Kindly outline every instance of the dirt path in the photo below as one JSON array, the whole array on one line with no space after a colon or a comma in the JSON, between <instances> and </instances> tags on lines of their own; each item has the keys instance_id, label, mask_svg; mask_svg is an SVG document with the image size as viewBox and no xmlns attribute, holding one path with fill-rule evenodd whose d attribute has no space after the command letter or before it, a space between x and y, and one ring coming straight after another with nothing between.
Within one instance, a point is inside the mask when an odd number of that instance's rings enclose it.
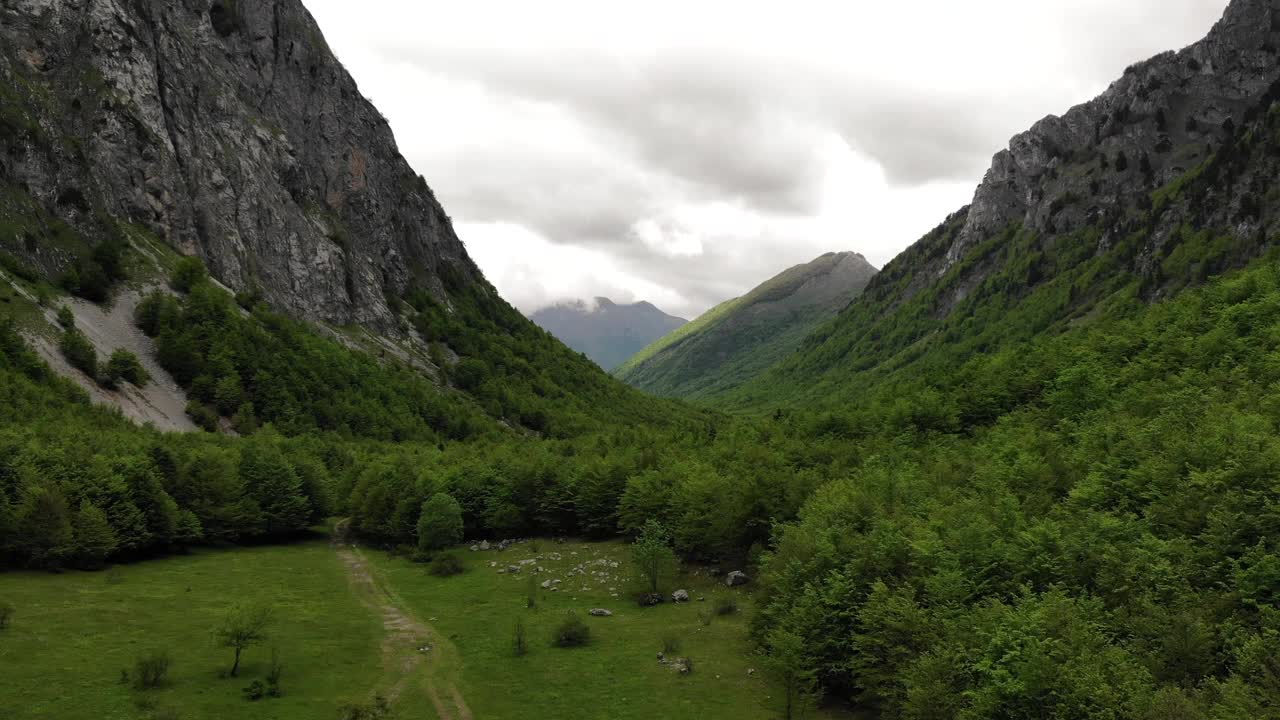
<instances>
[{"instance_id":1,"label":"dirt path","mask_svg":"<svg viewBox=\"0 0 1280 720\"><path fill-rule=\"evenodd\" d=\"M334 546L347 572L351 586L363 603L381 617L385 633L381 648L383 668L387 687L382 693L393 705L417 680L440 720L474 720L453 676L459 663L457 650L449 641L428 624L418 619L401 604L392 591L370 566L358 548L346 541L340 524L335 536Z\"/></svg>"}]
</instances>

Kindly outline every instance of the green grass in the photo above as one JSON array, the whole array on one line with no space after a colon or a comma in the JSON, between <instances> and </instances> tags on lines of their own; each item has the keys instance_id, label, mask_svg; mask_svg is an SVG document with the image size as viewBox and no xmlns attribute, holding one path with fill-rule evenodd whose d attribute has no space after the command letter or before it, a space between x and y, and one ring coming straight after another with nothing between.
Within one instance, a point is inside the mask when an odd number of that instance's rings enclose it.
<instances>
[{"instance_id":1,"label":"green grass","mask_svg":"<svg viewBox=\"0 0 1280 720\"><path fill-rule=\"evenodd\" d=\"M0 716L8 719L43 718L99 720L163 717L162 712L174 709L176 718L336 718L336 705L345 700L363 700L379 679L380 622L349 592L344 570L328 543L314 542L299 545L216 551L119 567L105 573L0 573L0 600L16 607L11 628L0 632ZM247 651L238 679L218 677L231 665L231 651L216 646L212 633L228 606L236 602L271 602L276 612L268 644ZM155 650L166 650L173 659L170 683L165 688L141 693L120 682L121 669L131 668L138 657ZM283 697L249 703L240 690L265 674L272 645L278 648L284 665ZM139 708L139 698L155 703L155 710Z\"/></svg>"},{"instance_id":2,"label":"green grass","mask_svg":"<svg viewBox=\"0 0 1280 720\"><path fill-rule=\"evenodd\" d=\"M495 720L538 717L561 719L744 718L770 717L775 688L771 687L746 637L748 597L744 588L731 590L703 575L682 577L664 587L667 597L676 587L688 589L694 601L641 609L627 594L637 583L627 567L628 548L621 543L561 544L541 540L538 554L526 543L501 552L461 552L465 573L447 579L430 576L425 566L371 551L366 555L388 585L396 589L397 600L452 641L462 661L461 689L475 717ZM537 608L527 609L527 569L518 575L498 574L496 569L535 557L544 571L536 579L562 579L558 593L537 588ZM552 629L571 611L578 613L592 629L587 647L564 649L551 646ZM681 638L681 654L694 660L694 672L682 676L657 661L667 635ZM698 614L712 611L720 593L738 596L744 612L730 616L717 616L705 627ZM511 649L516 618L525 620L529 654L517 658ZM568 569L589 560L588 570L608 575L567 575ZM586 613L597 606L613 611L613 617L591 617Z\"/></svg>"},{"instance_id":3,"label":"green grass","mask_svg":"<svg viewBox=\"0 0 1280 720\"><path fill-rule=\"evenodd\" d=\"M627 547L621 543L561 544L543 540L538 554L526 543L502 552L458 552L467 571L448 579L428 575L427 566L371 550L362 551L377 577L375 596L353 584L337 554L326 542L314 541L295 545L212 551L118 567L105 572L11 573L0 575L0 600L17 608L10 628L0 631L0 718L112 719L121 718L334 718L342 702L368 700L376 688L383 693L407 668L403 647L385 655L382 604L399 606L449 640L422 638L433 647L425 665L414 666L394 708L396 720L430 720L437 717L425 691L426 673L455 680L475 717L496 720L534 717L647 719L655 717L752 718L771 716L774 692L746 638L748 594L744 588L729 589L702 573L687 574L665 585L667 596L676 587L687 589L695 601L642 609L628 596L637 581L627 569ZM217 646L212 634L227 608L236 603L270 602L276 612L268 643L247 651L238 678L225 678L232 652ZM159 690L140 691L121 681L121 671L155 651L165 651L174 659L169 683ZM265 675L273 645L284 661L283 697L249 702L241 689ZM495 568L539 556L537 580L560 578L559 592L537 589L537 608L527 609L527 574L498 574ZM552 630L572 610L591 626L591 641L585 648L552 648ZM682 676L656 660L668 636L679 637L680 655L693 659L694 672ZM737 597L744 612L702 622L701 613L713 614L718 597ZM530 651L521 658L511 652L515 619L524 619ZM586 612L597 606L614 611L613 617L591 617ZM587 575L568 575L569 569L588 561Z\"/></svg>"}]
</instances>

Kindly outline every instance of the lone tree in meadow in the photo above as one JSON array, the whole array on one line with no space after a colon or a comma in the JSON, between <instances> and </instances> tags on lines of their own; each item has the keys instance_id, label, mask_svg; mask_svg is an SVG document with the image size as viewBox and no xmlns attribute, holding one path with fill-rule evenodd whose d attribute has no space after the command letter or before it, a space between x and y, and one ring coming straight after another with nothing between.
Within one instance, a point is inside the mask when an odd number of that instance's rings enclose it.
<instances>
[{"instance_id":1,"label":"lone tree in meadow","mask_svg":"<svg viewBox=\"0 0 1280 720\"><path fill-rule=\"evenodd\" d=\"M247 649L263 642L268 638L266 630L272 619L272 608L265 606L243 606L237 605L230 610L215 633L220 646L234 649L234 661L229 673L233 677L237 676L242 653Z\"/></svg>"},{"instance_id":2,"label":"lone tree in meadow","mask_svg":"<svg viewBox=\"0 0 1280 720\"><path fill-rule=\"evenodd\" d=\"M421 551L432 552L461 542L463 538L463 523L461 506L453 497L444 493L436 493L423 503L417 526L418 546Z\"/></svg>"},{"instance_id":3,"label":"lone tree in meadow","mask_svg":"<svg viewBox=\"0 0 1280 720\"><path fill-rule=\"evenodd\" d=\"M650 519L645 524L632 546L632 558L645 581L649 593L657 595L662 579L673 571L676 563L675 555L671 547L668 533L658 521Z\"/></svg>"}]
</instances>

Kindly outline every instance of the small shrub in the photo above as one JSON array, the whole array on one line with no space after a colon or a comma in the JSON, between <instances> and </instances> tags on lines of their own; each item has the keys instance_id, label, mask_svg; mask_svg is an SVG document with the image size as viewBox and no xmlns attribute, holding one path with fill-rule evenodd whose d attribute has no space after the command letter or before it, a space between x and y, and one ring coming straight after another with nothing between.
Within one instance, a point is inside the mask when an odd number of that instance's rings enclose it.
<instances>
[{"instance_id":1,"label":"small shrub","mask_svg":"<svg viewBox=\"0 0 1280 720\"><path fill-rule=\"evenodd\" d=\"M142 387L151 379L135 354L122 348L118 348L111 355L103 371L102 384L109 388L114 388L121 379L138 387Z\"/></svg>"},{"instance_id":2,"label":"small shrub","mask_svg":"<svg viewBox=\"0 0 1280 720\"><path fill-rule=\"evenodd\" d=\"M191 400L186 407L186 413L196 425L209 432L215 432L218 428L219 417L213 409L206 405L196 400Z\"/></svg>"},{"instance_id":3,"label":"small shrub","mask_svg":"<svg viewBox=\"0 0 1280 720\"><path fill-rule=\"evenodd\" d=\"M663 656L674 656L680 652L682 645L681 639L675 635L665 635L662 640Z\"/></svg>"},{"instance_id":4,"label":"small shrub","mask_svg":"<svg viewBox=\"0 0 1280 720\"><path fill-rule=\"evenodd\" d=\"M703 626L710 626L715 616L715 614L710 610L703 609L698 612L698 618Z\"/></svg>"},{"instance_id":5,"label":"small shrub","mask_svg":"<svg viewBox=\"0 0 1280 720\"><path fill-rule=\"evenodd\" d=\"M464 569L462 563L456 554L448 553L442 553L436 555L432 560L428 570L431 575L439 577L449 577L462 573Z\"/></svg>"},{"instance_id":6,"label":"small shrub","mask_svg":"<svg viewBox=\"0 0 1280 720\"><path fill-rule=\"evenodd\" d=\"M134 317L135 323L148 337L158 337L165 329L173 327L179 322L181 314L181 306L175 298L163 291L154 291L148 295L140 302L135 310Z\"/></svg>"},{"instance_id":7,"label":"small shrub","mask_svg":"<svg viewBox=\"0 0 1280 720\"><path fill-rule=\"evenodd\" d=\"M71 329L64 332L59 344L60 350L70 364L96 380L98 373L98 360L95 348L85 335L77 330Z\"/></svg>"},{"instance_id":8,"label":"small shrub","mask_svg":"<svg viewBox=\"0 0 1280 720\"><path fill-rule=\"evenodd\" d=\"M540 541L536 540L531 540L528 544L529 550L534 554L541 553L541 545Z\"/></svg>"},{"instance_id":9,"label":"small shrub","mask_svg":"<svg viewBox=\"0 0 1280 720\"><path fill-rule=\"evenodd\" d=\"M6 629L10 626L15 610L14 606L6 602L0 602L0 630Z\"/></svg>"},{"instance_id":10,"label":"small shrub","mask_svg":"<svg viewBox=\"0 0 1280 720\"><path fill-rule=\"evenodd\" d=\"M536 609L537 605L537 592L538 588L536 576L531 573L526 577L526 607L529 609Z\"/></svg>"},{"instance_id":11,"label":"small shrub","mask_svg":"<svg viewBox=\"0 0 1280 720\"><path fill-rule=\"evenodd\" d=\"M390 702L379 694L371 703L348 703L341 706L338 712L338 720L384 720L390 717L391 713Z\"/></svg>"},{"instance_id":12,"label":"small shrub","mask_svg":"<svg viewBox=\"0 0 1280 720\"><path fill-rule=\"evenodd\" d=\"M528 653L528 649L525 625L522 619L516 618L513 634L513 654L517 657L521 657Z\"/></svg>"},{"instance_id":13,"label":"small shrub","mask_svg":"<svg viewBox=\"0 0 1280 720\"><path fill-rule=\"evenodd\" d=\"M204 265L197 257L185 257L179 260L170 278L170 284L173 289L185 293L207 278L207 272Z\"/></svg>"},{"instance_id":14,"label":"small shrub","mask_svg":"<svg viewBox=\"0 0 1280 720\"><path fill-rule=\"evenodd\" d=\"M261 699L266 696L267 689L263 682L259 680L255 680L242 690L247 700L256 701Z\"/></svg>"},{"instance_id":15,"label":"small shrub","mask_svg":"<svg viewBox=\"0 0 1280 720\"><path fill-rule=\"evenodd\" d=\"M59 325L65 330L69 330L75 327L75 320L74 315L70 307L66 305L61 305L57 311L57 320Z\"/></svg>"},{"instance_id":16,"label":"small shrub","mask_svg":"<svg viewBox=\"0 0 1280 720\"><path fill-rule=\"evenodd\" d=\"M279 655L278 649L273 648L272 653L271 660L266 678L267 695L271 697L282 697L281 682L284 667Z\"/></svg>"},{"instance_id":17,"label":"small shrub","mask_svg":"<svg viewBox=\"0 0 1280 720\"><path fill-rule=\"evenodd\" d=\"M716 599L714 608L717 615L723 616L736 614L739 610L738 602L734 597L728 596L722 596Z\"/></svg>"},{"instance_id":18,"label":"small shrub","mask_svg":"<svg viewBox=\"0 0 1280 720\"><path fill-rule=\"evenodd\" d=\"M155 689L161 687L166 683L171 664L171 658L166 652L160 651L143 657L136 661L133 677L135 688L141 690Z\"/></svg>"},{"instance_id":19,"label":"small shrub","mask_svg":"<svg viewBox=\"0 0 1280 720\"><path fill-rule=\"evenodd\" d=\"M553 633L553 646L565 648L585 646L590 640L590 629L583 620L574 613L570 612Z\"/></svg>"}]
</instances>

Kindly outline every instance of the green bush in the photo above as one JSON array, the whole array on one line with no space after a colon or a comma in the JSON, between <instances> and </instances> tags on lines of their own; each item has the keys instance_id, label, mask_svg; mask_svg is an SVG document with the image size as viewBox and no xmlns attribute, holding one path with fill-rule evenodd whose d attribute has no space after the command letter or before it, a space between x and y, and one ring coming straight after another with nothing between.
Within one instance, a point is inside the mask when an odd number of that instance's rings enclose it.
<instances>
[{"instance_id":1,"label":"green bush","mask_svg":"<svg viewBox=\"0 0 1280 720\"><path fill-rule=\"evenodd\" d=\"M0 602L0 630L7 629L11 624L15 609L12 604L5 602Z\"/></svg>"},{"instance_id":2,"label":"green bush","mask_svg":"<svg viewBox=\"0 0 1280 720\"><path fill-rule=\"evenodd\" d=\"M103 384L109 387L115 387L121 379L139 387L143 387L150 381L150 377L135 354L119 347L111 355L103 371Z\"/></svg>"},{"instance_id":3,"label":"green bush","mask_svg":"<svg viewBox=\"0 0 1280 720\"><path fill-rule=\"evenodd\" d=\"M209 432L217 432L219 424L219 417L215 410L206 405L195 400L191 400L186 407L186 413L197 426Z\"/></svg>"},{"instance_id":4,"label":"green bush","mask_svg":"<svg viewBox=\"0 0 1280 720\"><path fill-rule=\"evenodd\" d=\"M157 290L147 295L136 308L134 318L137 325L149 337L158 337L164 330L176 327L181 321L181 306L178 300L165 292Z\"/></svg>"},{"instance_id":5,"label":"green bush","mask_svg":"<svg viewBox=\"0 0 1280 720\"><path fill-rule=\"evenodd\" d=\"M205 266L199 258L191 257L183 257L177 263L170 277L170 286L175 290L186 293L198 284L206 280L208 276Z\"/></svg>"},{"instance_id":6,"label":"green bush","mask_svg":"<svg viewBox=\"0 0 1280 720\"><path fill-rule=\"evenodd\" d=\"M267 686L260 680L254 680L246 687L242 691L248 701L256 701L261 699L267 695Z\"/></svg>"},{"instance_id":7,"label":"green bush","mask_svg":"<svg viewBox=\"0 0 1280 720\"><path fill-rule=\"evenodd\" d=\"M98 360L96 351L93 345L85 335L76 329L69 329L63 332L59 345L61 352L70 364L96 380L98 373Z\"/></svg>"},{"instance_id":8,"label":"green bush","mask_svg":"<svg viewBox=\"0 0 1280 720\"><path fill-rule=\"evenodd\" d=\"M61 305L57 311L57 320L60 326L65 330L69 330L75 327L75 321L74 314L70 307L66 305Z\"/></svg>"},{"instance_id":9,"label":"green bush","mask_svg":"<svg viewBox=\"0 0 1280 720\"><path fill-rule=\"evenodd\" d=\"M136 661L133 681L136 688L140 690L146 690L160 688L166 683L172 663L170 656L165 652L161 651L144 656Z\"/></svg>"},{"instance_id":10,"label":"green bush","mask_svg":"<svg viewBox=\"0 0 1280 720\"><path fill-rule=\"evenodd\" d=\"M590 629L587 625L576 613L570 612L560 623L553 632L552 643L555 647L567 648L584 646L589 643L591 634Z\"/></svg>"},{"instance_id":11,"label":"green bush","mask_svg":"<svg viewBox=\"0 0 1280 720\"><path fill-rule=\"evenodd\" d=\"M464 571L463 565L457 555L450 553L441 553L434 556L429 566L428 571L431 575L439 577L448 577L460 574Z\"/></svg>"}]
</instances>

